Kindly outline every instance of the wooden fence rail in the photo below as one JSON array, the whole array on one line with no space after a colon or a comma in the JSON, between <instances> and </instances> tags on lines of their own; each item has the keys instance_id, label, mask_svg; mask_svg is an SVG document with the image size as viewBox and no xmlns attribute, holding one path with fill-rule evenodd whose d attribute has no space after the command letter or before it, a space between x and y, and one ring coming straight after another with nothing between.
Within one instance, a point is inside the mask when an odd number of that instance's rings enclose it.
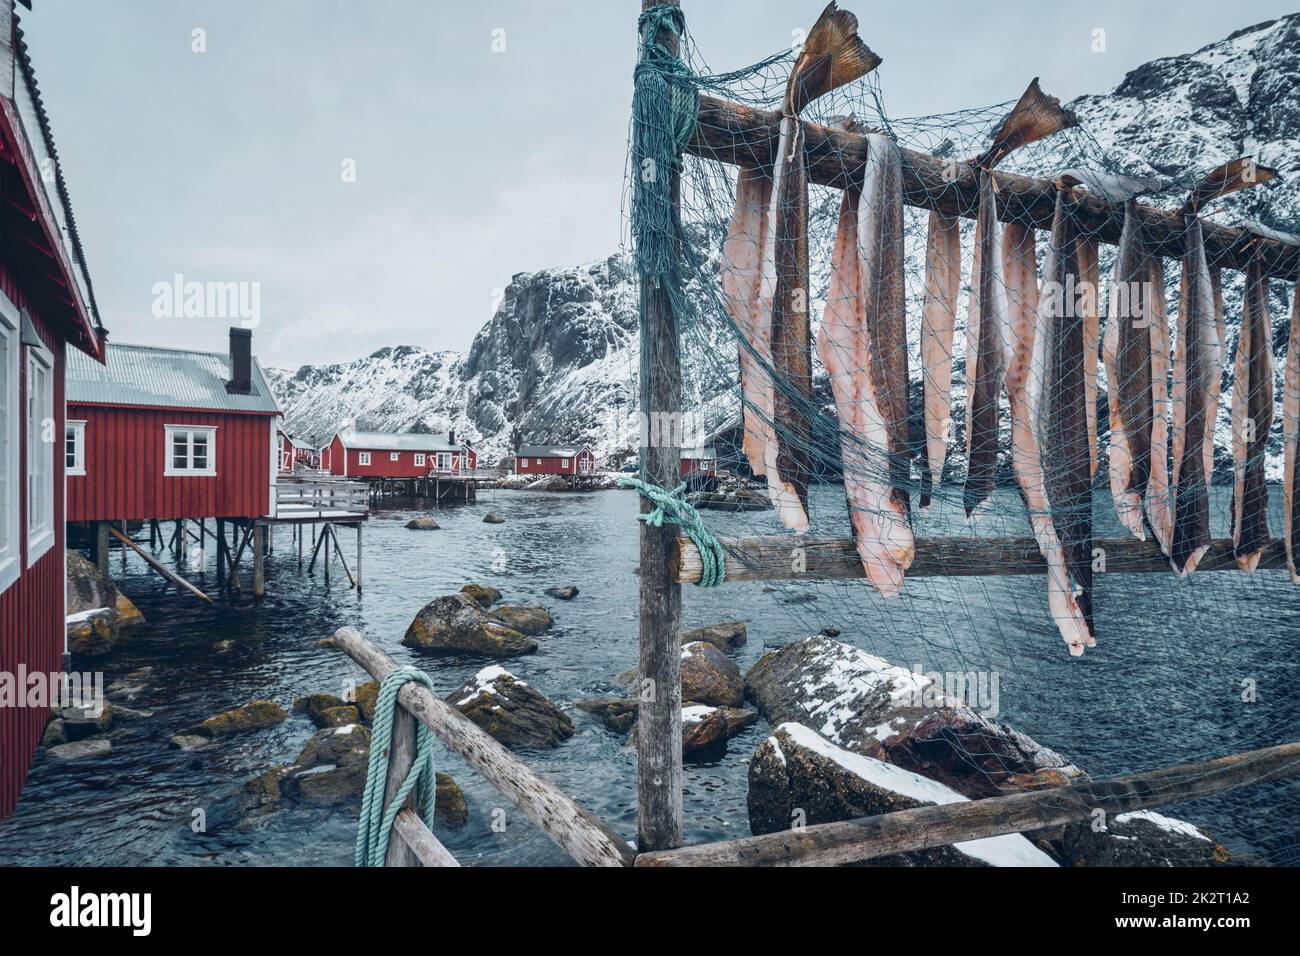
<instances>
[{"instance_id":1,"label":"wooden fence rail","mask_svg":"<svg viewBox=\"0 0 1300 956\"><path fill-rule=\"evenodd\" d=\"M720 539L725 552L725 580L734 582L785 580L864 579L863 565L851 538L841 537L776 535ZM1045 573L1045 564L1033 538L982 538L960 537L917 539L915 560L906 573L907 577L1031 575ZM1097 539L1092 543L1098 560L1104 560L1104 573L1170 572L1170 564L1154 540L1121 539ZM675 580L680 583L698 583L702 578L703 562L697 546L684 536L676 541ZM1214 540L1197 571L1236 570L1231 538ZM1261 569L1285 568L1285 547L1280 538L1268 543L1258 564Z\"/></svg>"},{"instance_id":2,"label":"wooden fence rail","mask_svg":"<svg viewBox=\"0 0 1300 956\"><path fill-rule=\"evenodd\" d=\"M1285 777L1300 775L1300 743L1291 743L1207 761L1108 780L1087 780L1060 787L957 803L927 806L854 820L812 825L798 830L642 854L635 859L638 867L691 866L840 865L961 842L1043 829L1091 819L1099 807L1109 815L1154 808Z\"/></svg>"},{"instance_id":3,"label":"wooden fence rail","mask_svg":"<svg viewBox=\"0 0 1300 956\"><path fill-rule=\"evenodd\" d=\"M276 512L278 517L304 515L314 512L318 514L338 512L350 514L367 515L369 511L369 488L365 482L333 481L308 481L281 476L276 483Z\"/></svg>"},{"instance_id":4,"label":"wooden fence rail","mask_svg":"<svg viewBox=\"0 0 1300 956\"><path fill-rule=\"evenodd\" d=\"M594 866L631 866L634 855L630 846L612 828L541 777L461 713L420 685L408 682L399 693L398 700L403 709L421 723L482 774L548 836L580 864ZM379 682L399 666L395 661L353 628L343 627L334 634L334 643ZM409 820L394 831L417 857L431 849L424 835L433 836L422 824L416 831ZM404 737L414 737L408 731L394 748L404 750L407 746ZM413 754L413 739L409 743Z\"/></svg>"}]
</instances>

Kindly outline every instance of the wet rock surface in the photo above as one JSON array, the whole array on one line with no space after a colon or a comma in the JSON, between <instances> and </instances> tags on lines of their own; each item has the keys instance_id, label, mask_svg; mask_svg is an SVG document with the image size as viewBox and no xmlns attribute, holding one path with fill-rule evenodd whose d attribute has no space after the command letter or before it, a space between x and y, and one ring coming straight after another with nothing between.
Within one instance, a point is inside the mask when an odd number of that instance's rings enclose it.
<instances>
[{"instance_id":1,"label":"wet rock surface","mask_svg":"<svg viewBox=\"0 0 1300 956\"><path fill-rule=\"evenodd\" d=\"M256 700L249 703L215 715L195 726L186 730L182 734L210 738L263 729L276 725L284 721L288 715L280 705L268 700Z\"/></svg>"},{"instance_id":2,"label":"wet rock surface","mask_svg":"<svg viewBox=\"0 0 1300 956\"><path fill-rule=\"evenodd\" d=\"M710 643L724 651L732 650L747 643L747 627L743 621L725 621L681 632L680 638L682 645L699 641Z\"/></svg>"},{"instance_id":3,"label":"wet rock surface","mask_svg":"<svg viewBox=\"0 0 1300 956\"><path fill-rule=\"evenodd\" d=\"M499 666L494 665L481 670L445 699L490 735L508 747L553 748L574 734L574 728L567 715L543 695Z\"/></svg>"},{"instance_id":4,"label":"wet rock surface","mask_svg":"<svg viewBox=\"0 0 1300 956\"><path fill-rule=\"evenodd\" d=\"M481 604L465 593L457 593L436 599L424 607L416 616L403 638L403 644L418 650L434 653L456 652L477 653L493 657L511 657L535 652L539 646L535 641L485 611Z\"/></svg>"},{"instance_id":5,"label":"wet rock surface","mask_svg":"<svg viewBox=\"0 0 1300 956\"><path fill-rule=\"evenodd\" d=\"M497 588L477 583L471 583L463 586L460 592L467 595L482 607L487 608L501 599L502 594Z\"/></svg>"},{"instance_id":6,"label":"wet rock surface","mask_svg":"<svg viewBox=\"0 0 1300 956\"><path fill-rule=\"evenodd\" d=\"M503 605L491 611L490 615L522 634L533 636L539 635L549 629L554 619L546 609L536 606Z\"/></svg>"},{"instance_id":7,"label":"wet rock surface","mask_svg":"<svg viewBox=\"0 0 1300 956\"><path fill-rule=\"evenodd\" d=\"M408 521L404 526L410 530L419 530L423 531L440 530L440 526L435 519L430 516L421 516Z\"/></svg>"},{"instance_id":8,"label":"wet rock surface","mask_svg":"<svg viewBox=\"0 0 1300 956\"><path fill-rule=\"evenodd\" d=\"M681 647L681 663L682 701L717 706L738 707L742 704L744 695L744 683L738 666L713 644L698 641L685 644Z\"/></svg>"}]
</instances>

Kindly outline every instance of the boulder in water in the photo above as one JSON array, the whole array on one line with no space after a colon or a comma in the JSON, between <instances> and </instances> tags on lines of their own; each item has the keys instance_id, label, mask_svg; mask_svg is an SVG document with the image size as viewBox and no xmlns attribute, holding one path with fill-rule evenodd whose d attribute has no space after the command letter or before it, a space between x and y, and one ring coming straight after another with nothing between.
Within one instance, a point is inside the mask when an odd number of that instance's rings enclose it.
<instances>
[{"instance_id":1,"label":"boulder in water","mask_svg":"<svg viewBox=\"0 0 1300 956\"><path fill-rule=\"evenodd\" d=\"M329 709L344 706L347 702L334 695L326 693L317 693L295 699L292 706L292 713L305 713L318 727L326 725L319 722L323 713Z\"/></svg>"},{"instance_id":2,"label":"boulder in water","mask_svg":"<svg viewBox=\"0 0 1300 956\"><path fill-rule=\"evenodd\" d=\"M484 516L482 520L484 523L497 524L505 523L505 519L502 518L494 513L489 513Z\"/></svg>"},{"instance_id":3,"label":"boulder in water","mask_svg":"<svg viewBox=\"0 0 1300 956\"><path fill-rule=\"evenodd\" d=\"M753 710L735 707L694 704L683 707L682 718L683 756L687 758L702 758L715 755L725 747L726 741L738 734L757 720L758 714Z\"/></svg>"},{"instance_id":4,"label":"boulder in water","mask_svg":"<svg viewBox=\"0 0 1300 956\"><path fill-rule=\"evenodd\" d=\"M569 490L568 482L563 478L557 475L554 475L534 480L524 486L526 490L535 491L560 492Z\"/></svg>"},{"instance_id":5,"label":"boulder in water","mask_svg":"<svg viewBox=\"0 0 1300 956\"><path fill-rule=\"evenodd\" d=\"M573 735L575 729L566 714L540 693L499 666L494 665L481 670L445 699L486 732L508 747L552 748Z\"/></svg>"},{"instance_id":6,"label":"boulder in water","mask_svg":"<svg viewBox=\"0 0 1300 956\"><path fill-rule=\"evenodd\" d=\"M278 724L287 719L287 714L281 706L269 700L255 700L249 703L215 715L198 725L183 732L182 734L209 737L220 737L242 732L264 729Z\"/></svg>"},{"instance_id":7,"label":"boulder in water","mask_svg":"<svg viewBox=\"0 0 1300 956\"><path fill-rule=\"evenodd\" d=\"M491 615L520 633L533 636L541 634L551 626L553 619L546 609L536 606L503 605L490 612Z\"/></svg>"},{"instance_id":8,"label":"boulder in water","mask_svg":"<svg viewBox=\"0 0 1300 956\"><path fill-rule=\"evenodd\" d=\"M316 806L330 806L360 799L367 775L370 743L370 732L358 723L319 730L308 742L293 764L279 781L280 792L287 799Z\"/></svg>"},{"instance_id":9,"label":"boulder in water","mask_svg":"<svg viewBox=\"0 0 1300 956\"><path fill-rule=\"evenodd\" d=\"M697 641L681 646L681 663L682 701L714 706L739 707L743 703L744 685L738 666L713 644Z\"/></svg>"},{"instance_id":10,"label":"boulder in water","mask_svg":"<svg viewBox=\"0 0 1300 956\"><path fill-rule=\"evenodd\" d=\"M411 530L420 530L425 531L440 530L440 526L433 517L425 515L415 518L409 521L405 524L405 528Z\"/></svg>"},{"instance_id":11,"label":"boulder in water","mask_svg":"<svg viewBox=\"0 0 1300 956\"><path fill-rule=\"evenodd\" d=\"M483 608L487 608L501 599L502 595L500 591L493 587L475 583L471 583L463 586L460 591L470 596Z\"/></svg>"},{"instance_id":12,"label":"boulder in water","mask_svg":"<svg viewBox=\"0 0 1300 956\"><path fill-rule=\"evenodd\" d=\"M379 688L379 683L373 680L356 685L350 693L351 700L360 711L362 720L367 721L373 721Z\"/></svg>"},{"instance_id":13,"label":"boulder in water","mask_svg":"<svg viewBox=\"0 0 1300 956\"><path fill-rule=\"evenodd\" d=\"M67 628L70 653L97 657L110 651L123 632L144 623L144 617L137 608L96 565L74 551L65 551L66 578Z\"/></svg>"},{"instance_id":14,"label":"boulder in water","mask_svg":"<svg viewBox=\"0 0 1300 956\"><path fill-rule=\"evenodd\" d=\"M573 585L565 585L547 588L544 593L551 597L561 600L571 600L579 594L579 589Z\"/></svg>"},{"instance_id":15,"label":"boulder in water","mask_svg":"<svg viewBox=\"0 0 1300 956\"><path fill-rule=\"evenodd\" d=\"M51 746L46 752L50 759L60 762L71 762L90 759L97 759L109 756L112 752L111 742L105 738L97 737Z\"/></svg>"},{"instance_id":16,"label":"boulder in water","mask_svg":"<svg viewBox=\"0 0 1300 956\"><path fill-rule=\"evenodd\" d=\"M600 717L605 726L618 733L627 733L635 722L638 710L638 701L632 698L618 697L605 697L579 700L573 702L574 706L583 711Z\"/></svg>"},{"instance_id":17,"label":"boulder in water","mask_svg":"<svg viewBox=\"0 0 1300 956\"><path fill-rule=\"evenodd\" d=\"M487 613L478 602L465 593L457 593L436 599L418 613L403 638L403 645L431 653L464 652L504 658L535 652L539 646L535 641Z\"/></svg>"},{"instance_id":18,"label":"boulder in water","mask_svg":"<svg viewBox=\"0 0 1300 956\"><path fill-rule=\"evenodd\" d=\"M877 815L922 806L966 801L965 797L938 782L880 760L840 748L800 723L784 723L758 747L750 763L748 802L751 831L756 835L786 831L797 825L810 825ZM1008 835L886 857L871 862L877 865L1056 866L1054 860L1022 835Z\"/></svg>"},{"instance_id":19,"label":"boulder in water","mask_svg":"<svg viewBox=\"0 0 1300 956\"><path fill-rule=\"evenodd\" d=\"M437 771L435 775L436 785L436 797L434 817L434 825L449 828L459 828L468 823L469 815L467 801L462 790L450 774Z\"/></svg>"},{"instance_id":20,"label":"boulder in water","mask_svg":"<svg viewBox=\"0 0 1300 956\"><path fill-rule=\"evenodd\" d=\"M714 645L723 651L735 649L745 644L747 640L747 625L741 621L727 621L683 631L680 635L681 644L703 641Z\"/></svg>"}]
</instances>

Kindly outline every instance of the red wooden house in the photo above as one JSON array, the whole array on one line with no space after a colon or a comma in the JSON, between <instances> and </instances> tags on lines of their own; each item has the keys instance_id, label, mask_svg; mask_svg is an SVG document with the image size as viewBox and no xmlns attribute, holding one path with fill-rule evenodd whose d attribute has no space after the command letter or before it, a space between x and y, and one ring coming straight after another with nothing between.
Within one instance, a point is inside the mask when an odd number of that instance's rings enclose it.
<instances>
[{"instance_id":1,"label":"red wooden house","mask_svg":"<svg viewBox=\"0 0 1300 956\"><path fill-rule=\"evenodd\" d=\"M251 332L232 327L229 354L110 343L102 367L82 357L69 362L67 376L68 425L66 442L68 522L143 520L254 519L273 514L274 490L279 463L278 406L251 351Z\"/></svg>"},{"instance_id":2,"label":"red wooden house","mask_svg":"<svg viewBox=\"0 0 1300 956\"><path fill-rule=\"evenodd\" d=\"M320 467L337 476L384 479L417 478L436 476L459 476L477 468L477 455L468 442L456 440L455 431L445 434L386 433L364 432L349 429L337 433L322 452Z\"/></svg>"},{"instance_id":3,"label":"red wooden house","mask_svg":"<svg viewBox=\"0 0 1300 956\"><path fill-rule=\"evenodd\" d=\"M515 470L517 474L528 475L589 475L595 472L595 456L591 449L584 445L550 446L535 445L537 446L522 446L515 452Z\"/></svg>"},{"instance_id":4,"label":"red wooden house","mask_svg":"<svg viewBox=\"0 0 1300 956\"><path fill-rule=\"evenodd\" d=\"M695 448L682 448L681 455L680 475L684 478L694 475L711 476L716 473L717 454L715 449L710 447L697 447Z\"/></svg>"},{"instance_id":5,"label":"red wooden house","mask_svg":"<svg viewBox=\"0 0 1300 956\"><path fill-rule=\"evenodd\" d=\"M297 468L315 469L319 467L320 457L320 451L308 444L292 437L281 424L278 429L278 440L280 444L280 461L279 468L282 473L291 473Z\"/></svg>"},{"instance_id":6,"label":"red wooden house","mask_svg":"<svg viewBox=\"0 0 1300 956\"><path fill-rule=\"evenodd\" d=\"M12 0L0 0L0 667L12 698L0 686L0 818L12 812L47 719L47 706L29 706L24 686L14 686L18 673L59 673L65 648L64 459L57 451L64 426L64 370L68 357L85 353L87 363L97 360L103 353L103 333L60 165Z\"/></svg>"}]
</instances>

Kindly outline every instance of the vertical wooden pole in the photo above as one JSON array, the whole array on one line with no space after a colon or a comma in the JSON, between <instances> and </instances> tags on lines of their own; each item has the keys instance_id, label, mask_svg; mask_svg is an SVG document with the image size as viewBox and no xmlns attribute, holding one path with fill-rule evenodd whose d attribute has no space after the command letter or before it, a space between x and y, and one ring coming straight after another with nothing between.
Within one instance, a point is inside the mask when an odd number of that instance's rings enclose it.
<instances>
[{"instance_id":1,"label":"vertical wooden pole","mask_svg":"<svg viewBox=\"0 0 1300 956\"><path fill-rule=\"evenodd\" d=\"M264 525L259 524L254 526L253 559L253 592L256 597L262 597L265 593L265 560L266 556L265 549L266 529Z\"/></svg>"},{"instance_id":2,"label":"vertical wooden pole","mask_svg":"<svg viewBox=\"0 0 1300 956\"><path fill-rule=\"evenodd\" d=\"M683 826L680 643L681 592L672 566L676 527L654 528L642 523L640 533L640 678L637 729L638 773L638 844L642 852L681 846ZM680 448L681 378L677 322L667 288L652 276L640 275L641 342L640 377L642 408L641 460L643 480L667 488L678 485ZM670 176L674 204L679 203L680 184L675 170L658 170L656 174ZM675 54L678 50L678 38L669 31L661 31L658 41ZM642 11L657 5L679 6L678 0L642 0ZM649 500L641 499L642 514L652 510Z\"/></svg>"},{"instance_id":3,"label":"vertical wooden pole","mask_svg":"<svg viewBox=\"0 0 1300 956\"><path fill-rule=\"evenodd\" d=\"M223 519L216 518L216 527L218 543L217 546L217 577L219 583L224 583L226 578L226 568L225 564L226 550L226 534L225 523Z\"/></svg>"},{"instance_id":4,"label":"vertical wooden pole","mask_svg":"<svg viewBox=\"0 0 1300 956\"><path fill-rule=\"evenodd\" d=\"M389 806L412 766L416 751L416 720L400 705L394 708L388 770L384 795L384 807ZM414 867L419 865L418 859L403 840L394 833L390 837L384 863L385 867ZM404 807L416 808L417 794L414 790L408 797Z\"/></svg>"},{"instance_id":5,"label":"vertical wooden pole","mask_svg":"<svg viewBox=\"0 0 1300 956\"><path fill-rule=\"evenodd\" d=\"M95 522L95 563L101 574L107 575L108 571L109 549L109 531L107 522Z\"/></svg>"},{"instance_id":6,"label":"vertical wooden pole","mask_svg":"<svg viewBox=\"0 0 1300 956\"><path fill-rule=\"evenodd\" d=\"M297 532L298 554L298 564L300 570L303 564L304 548L304 526L300 524L296 526Z\"/></svg>"},{"instance_id":7,"label":"vertical wooden pole","mask_svg":"<svg viewBox=\"0 0 1300 956\"><path fill-rule=\"evenodd\" d=\"M363 548L363 531L364 523L359 521L356 526L357 534L356 580L356 588L359 596L362 592L363 581L362 572Z\"/></svg>"}]
</instances>

